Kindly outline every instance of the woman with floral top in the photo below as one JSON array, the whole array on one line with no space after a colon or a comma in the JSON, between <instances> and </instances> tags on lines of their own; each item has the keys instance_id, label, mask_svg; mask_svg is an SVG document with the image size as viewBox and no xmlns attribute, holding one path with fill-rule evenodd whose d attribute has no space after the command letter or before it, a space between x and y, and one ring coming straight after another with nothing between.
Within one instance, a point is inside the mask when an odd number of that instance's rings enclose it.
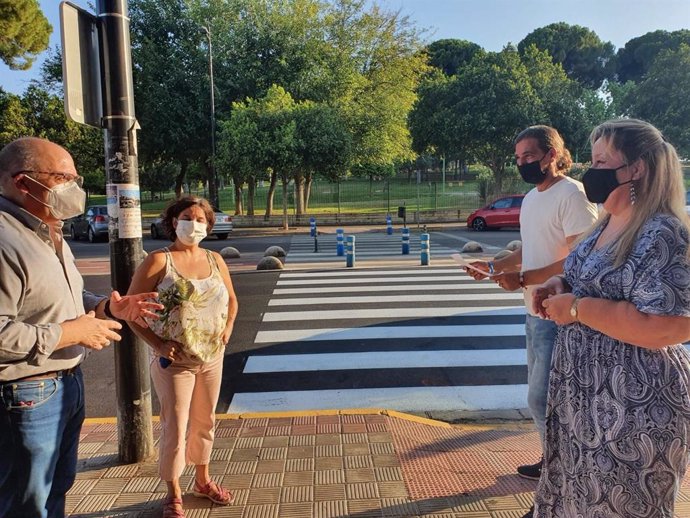
<instances>
[{"instance_id":1,"label":"woman with floral top","mask_svg":"<svg viewBox=\"0 0 690 518\"><path fill-rule=\"evenodd\" d=\"M159 471L161 478L166 481L168 490L163 512L164 518L183 518L182 495L179 479L186 463L194 463L196 468L193 494L223 505L231 503L234 495L210 479L209 464L214 435L215 409L219 396L225 347L231 335L238 307L228 268L219 254L199 247L200 242L212 228L215 222L214 211L205 199L189 196L172 202L164 212L163 225L173 243L169 247L150 253L136 271L128 294L157 291L164 307L158 320L148 320L148 328L132 325L133 330L150 345L153 352L151 374L160 403L161 428Z\"/></svg>"}]
</instances>

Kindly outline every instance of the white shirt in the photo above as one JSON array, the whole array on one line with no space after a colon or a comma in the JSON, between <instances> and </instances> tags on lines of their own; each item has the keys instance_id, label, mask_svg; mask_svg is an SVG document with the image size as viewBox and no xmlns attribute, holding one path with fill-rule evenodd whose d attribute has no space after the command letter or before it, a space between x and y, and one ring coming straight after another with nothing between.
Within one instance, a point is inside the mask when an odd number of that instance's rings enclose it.
<instances>
[{"instance_id":1,"label":"white shirt","mask_svg":"<svg viewBox=\"0 0 690 518\"><path fill-rule=\"evenodd\" d=\"M597 219L598 211L596 205L588 201L581 183L569 177L564 178L540 193L536 187L528 192L523 201L520 213L520 231L522 243L522 271L532 270L549 265L566 257L570 251L566 239L580 234L588 230ZM530 285L524 292L525 304L529 314L536 315L532 310L532 295L536 285Z\"/></svg>"}]
</instances>

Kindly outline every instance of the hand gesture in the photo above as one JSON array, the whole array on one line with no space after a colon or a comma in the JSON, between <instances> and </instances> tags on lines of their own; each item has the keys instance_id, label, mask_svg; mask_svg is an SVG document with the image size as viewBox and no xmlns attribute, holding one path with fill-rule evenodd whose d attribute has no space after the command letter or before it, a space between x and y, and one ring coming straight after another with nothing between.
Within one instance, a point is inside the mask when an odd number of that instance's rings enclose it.
<instances>
[{"instance_id":1,"label":"hand gesture","mask_svg":"<svg viewBox=\"0 0 690 518\"><path fill-rule=\"evenodd\" d=\"M465 271L472 277L476 280L480 280L484 279L488 277L488 275L485 275L478 271L471 268L465 267ZM474 267L487 273L487 274L490 272L488 262L482 261L476 261L469 264Z\"/></svg>"},{"instance_id":2,"label":"hand gesture","mask_svg":"<svg viewBox=\"0 0 690 518\"><path fill-rule=\"evenodd\" d=\"M553 295L547 298L543 302L543 306L548 319L555 321L554 322L559 325L564 325L569 324L575 321L569 312L575 297L572 293L565 293L563 294Z\"/></svg>"},{"instance_id":3,"label":"hand gesture","mask_svg":"<svg viewBox=\"0 0 690 518\"><path fill-rule=\"evenodd\" d=\"M182 351L182 345L178 342L171 340L163 341L156 347L157 353L161 356L159 357L165 358L173 362L180 356L178 356Z\"/></svg>"},{"instance_id":4,"label":"hand gesture","mask_svg":"<svg viewBox=\"0 0 690 518\"><path fill-rule=\"evenodd\" d=\"M100 350L109 345L111 341L117 341L121 340L121 336L115 331L122 328L121 324L114 320L107 320L96 318L94 310L77 318L69 323L74 329L82 345L90 349L96 350Z\"/></svg>"},{"instance_id":5,"label":"hand gesture","mask_svg":"<svg viewBox=\"0 0 690 518\"><path fill-rule=\"evenodd\" d=\"M520 283L519 272L508 272L504 273L497 274L492 278L498 285L500 287L507 291L514 291L520 288Z\"/></svg>"},{"instance_id":6,"label":"hand gesture","mask_svg":"<svg viewBox=\"0 0 690 518\"><path fill-rule=\"evenodd\" d=\"M228 324L224 330L221 337L223 344L227 345L231 336L234 326L234 321Z\"/></svg>"},{"instance_id":7,"label":"hand gesture","mask_svg":"<svg viewBox=\"0 0 690 518\"><path fill-rule=\"evenodd\" d=\"M159 303L150 301L157 299L159 293L155 292L141 293L122 297L118 291L112 291L110 299L110 312L118 319L135 322L138 325L145 328L148 327L144 318L158 319L159 315L153 311L157 310L161 310L165 307Z\"/></svg>"},{"instance_id":8,"label":"hand gesture","mask_svg":"<svg viewBox=\"0 0 690 518\"><path fill-rule=\"evenodd\" d=\"M554 276L549 279L543 284L537 287L533 293L532 306L533 311L543 318L549 318L547 315L543 304L546 299L553 296L565 293L565 288L563 280L560 276Z\"/></svg>"}]
</instances>

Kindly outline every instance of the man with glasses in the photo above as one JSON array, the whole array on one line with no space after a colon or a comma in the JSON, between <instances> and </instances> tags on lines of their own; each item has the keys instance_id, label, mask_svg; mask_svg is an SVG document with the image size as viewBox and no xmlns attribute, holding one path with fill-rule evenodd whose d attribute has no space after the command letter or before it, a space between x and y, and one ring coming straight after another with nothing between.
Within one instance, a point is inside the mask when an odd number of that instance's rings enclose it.
<instances>
[{"instance_id":1,"label":"man with glasses","mask_svg":"<svg viewBox=\"0 0 690 518\"><path fill-rule=\"evenodd\" d=\"M64 517L65 495L75 480L79 434L85 413L82 375L79 366L88 350L98 350L121 338L117 331L123 326L116 319L143 322L142 316L155 316L153 311L163 306L146 300L157 297L156 293L122 297L115 291L107 298L86 292L69 247L62 237L62 220L83 213L85 196L71 156L65 149L44 139L29 137L16 140L0 150L0 392L3 403L0 407L0 516L7 518Z\"/></svg>"}]
</instances>

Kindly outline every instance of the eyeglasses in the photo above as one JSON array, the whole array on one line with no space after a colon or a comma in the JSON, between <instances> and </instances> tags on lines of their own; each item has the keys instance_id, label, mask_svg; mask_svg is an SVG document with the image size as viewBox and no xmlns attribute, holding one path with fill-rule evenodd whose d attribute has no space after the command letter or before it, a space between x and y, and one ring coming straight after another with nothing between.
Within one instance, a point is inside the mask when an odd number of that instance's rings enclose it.
<instances>
[{"instance_id":1,"label":"eyeglasses","mask_svg":"<svg viewBox=\"0 0 690 518\"><path fill-rule=\"evenodd\" d=\"M13 177L20 175L18 174L32 175L46 175L55 177L59 183L75 182L79 187L83 187L84 177L77 175L72 175L67 173L55 172L49 172L29 170L22 170L16 172L11 175Z\"/></svg>"}]
</instances>

